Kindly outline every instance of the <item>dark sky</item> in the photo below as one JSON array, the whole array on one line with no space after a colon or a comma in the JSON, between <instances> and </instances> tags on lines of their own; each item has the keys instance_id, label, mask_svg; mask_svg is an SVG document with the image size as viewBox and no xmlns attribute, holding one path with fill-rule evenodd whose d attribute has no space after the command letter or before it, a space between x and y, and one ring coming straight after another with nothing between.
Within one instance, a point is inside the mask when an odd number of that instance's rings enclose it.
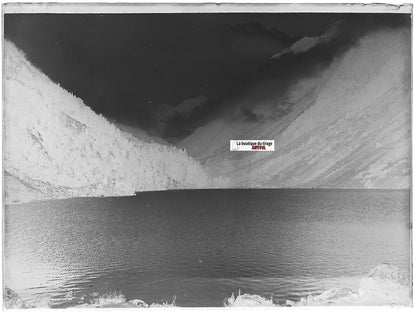
<instances>
[{"instance_id":1,"label":"dark sky","mask_svg":"<svg viewBox=\"0 0 416 312\"><path fill-rule=\"evenodd\" d=\"M339 50L351 44L366 29L392 23L390 16L380 14L369 19L367 15L317 14L220 14L98 14L94 15L50 14L5 14L4 35L26 53L29 60L53 80L80 98L95 111L114 121L143 129L152 135L158 135L173 141L190 134L194 129L223 111L228 99L235 94L244 93L246 86L255 80L257 86L275 76L274 71L279 72L286 82L297 77L296 72L304 70L297 65L303 61L305 70L312 70L309 65L315 62L328 63ZM345 22L339 40L333 44L321 47L322 51L309 58L287 58L284 64L269 61L271 56L289 47L303 36L314 37L324 34L335 22ZM409 15L395 18L396 23L409 22ZM250 111L245 109L244 114L255 120Z\"/></svg>"}]
</instances>

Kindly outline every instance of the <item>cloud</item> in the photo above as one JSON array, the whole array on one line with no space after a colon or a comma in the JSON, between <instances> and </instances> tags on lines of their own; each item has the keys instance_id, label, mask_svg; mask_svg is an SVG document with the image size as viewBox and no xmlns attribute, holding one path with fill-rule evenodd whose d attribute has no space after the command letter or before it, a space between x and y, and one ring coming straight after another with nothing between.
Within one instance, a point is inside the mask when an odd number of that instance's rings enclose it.
<instances>
[{"instance_id":1,"label":"cloud","mask_svg":"<svg viewBox=\"0 0 416 312\"><path fill-rule=\"evenodd\" d=\"M293 87L302 80L311 81L330 65L335 59L357 44L363 35L383 29L393 29L403 27L410 29L410 15L392 14L354 15L345 15L343 19L330 26L326 32L319 36L300 39L285 52L271 59L260 67L239 89L237 93L224 99L220 108L222 116L242 121L262 122L264 118L257 118L264 116L273 120L286 114L291 111L296 103L291 101L283 106Z\"/></svg>"},{"instance_id":2,"label":"cloud","mask_svg":"<svg viewBox=\"0 0 416 312\"><path fill-rule=\"evenodd\" d=\"M185 115L189 115L197 108L199 108L206 104L207 100L207 98L204 94L194 98L190 98L183 101L182 103L175 107L175 112L179 114Z\"/></svg>"},{"instance_id":3,"label":"cloud","mask_svg":"<svg viewBox=\"0 0 416 312\"><path fill-rule=\"evenodd\" d=\"M255 113L251 110L247 108L243 108L241 111L244 117L246 118L245 121L254 122L258 122L261 118L263 116L259 116L261 115Z\"/></svg>"},{"instance_id":4,"label":"cloud","mask_svg":"<svg viewBox=\"0 0 416 312\"><path fill-rule=\"evenodd\" d=\"M157 126L161 133L165 132L169 122L175 119L179 118L182 120L189 118L194 114L194 112L200 109L205 106L208 100L205 95L201 95L197 97L189 98L185 100L175 107L167 104L160 105L157 112L156 117L156 122Z\"/></svg>"},{"instance_id":5,"label":"cloud","mask_svg":"<svg viewBox=\"0 0 416 312\"><path fill-rule=\"evenodd\" d=\"M284 55L289 53L296 54L304 53L317 46L326 43L330 41L337 35L338 31L338 26L340 25L340 21L334 24L322 35L314 37L304 37L297 41L289 48L287 48L280 52L272 56L271 59L276 59Z\"/></svg>"}]
</instances>

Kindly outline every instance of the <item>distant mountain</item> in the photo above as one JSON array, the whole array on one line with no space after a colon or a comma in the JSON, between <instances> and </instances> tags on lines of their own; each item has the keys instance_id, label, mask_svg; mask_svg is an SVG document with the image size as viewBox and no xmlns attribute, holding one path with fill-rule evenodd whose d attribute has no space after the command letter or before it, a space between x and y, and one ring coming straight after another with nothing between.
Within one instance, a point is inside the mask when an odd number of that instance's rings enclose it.
<instances>
[{"instance_id":1,"label":"distant mountain","mask_svg":"<svg viewBox=\"0 0 416 312\"><path fill-rule=\"evenodd\" d=\"M323 68L317 67L291 84L284 95L279 93L279 85L272 81L246 90L240 99L246 106L236 104L230 113L201 127L179 144L214 173L221 173L230 177L234 187L305 187L352 188L410 188L411 148L410 32L406 28L388 28L383 30L373 31L364 36L343 53L338 55ZM276 152L229 152L229 139L274 139L276 143ZM314 57L321 55L311 46L297 53L314 53Z\"/></svg>"},{"instance_id":2,"label":"distant mountain","mask_svg":"<svg viewBox=\"0 0 416 312\"><path fill-rule=\"evenodd\" d=\"M171 144L162 138L157 136L152 136L150 135L145 131L137 127L136 127L119 122L115 120L111 120L110 122L112 123L123 132L130 134L139 140L144 142L153 143L157 143L163 145L168 145L170 146Z\"/></svg>"},{"instance_id":3,"label":"distant mountain","mask_svg":"<svg viewBox=\"0 0 416 312\"><path fill-rule=\"evenodd\" d=\"M30 64L22 53L10 42L6 40L4 46L4 121L3 164L5 179L5 203L13 203L49 199L90 196L105 196L134 195L136 191L213 187L226 185L226 179L210 177L198 162L189 157L186 152L171 146L146 142L128 133L122 131L102 117L97 115L79 99L51 81L48 77Z\"/></svg>"},{"instance_id":4,"label":"distant mountain","mask_svg":"<svg viewBox=\"0 0 416 312\"><path fill-rule=\"evenodd\" d=\"M287 79L284 95L273 78L274 63L267 67L269 72L252 86L248 86L221 117L199 128L175 147L162 140L157 141L139 129L121 125L125 132L95 113L80 100L56 84L28 62L23 53L6 39L4 47L4 121L3 159L5 195L6 204L36 200L75 197L132 195L137 191L173 189L226 187L311 187L346 188L406 188L410 187L411 148L410 32L401 28L389 28L368 33L342 53L338 54L324 66L318 66L298 79ZM276 152L229 152L229 139L275 139ZM297 51L299 55L310 52L320 56L312 45L307 50ZM278 62L280 57L292 57L289 51L270 62Z\"/></svg>"}]
</instances>

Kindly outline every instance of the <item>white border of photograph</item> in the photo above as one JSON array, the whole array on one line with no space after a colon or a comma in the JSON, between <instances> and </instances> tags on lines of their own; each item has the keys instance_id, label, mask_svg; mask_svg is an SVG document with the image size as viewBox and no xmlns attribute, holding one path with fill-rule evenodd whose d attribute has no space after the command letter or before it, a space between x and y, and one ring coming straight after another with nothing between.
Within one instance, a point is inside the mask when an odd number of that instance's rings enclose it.
<instances>
[{"instance_id":1,"label":"white border of photograph","mask_svg":"<svg viewBox=\"0 0 416 312\"><path fill-rule=\"evenodd\" d=\"M389 1L382 3L374 3L374 1L341 1L337 0L329 1L322 1L318 0L312 1L305 0L300 3L290 3L278 0L257 2L253 0L204 1L198 0L188 1L184 0L180 1L167 0L163 1L132 1L126 0L119 2L104 0L95 3L79 0L69 2L59 1L47 1L25 2L13 0L1 0L3 15L9 13L62 13L66 14L75 13L94 13L98 14L113 13L225 13L229 12L240 13L299 13L304 12L315 13L412 13L413 9L412 4L401 1ZM231 308L235 311L284 311L288 310L305 311L389 311L396 309L403 311L413 311L412 307L382 307L328 306L306 307L297 307L255 308L251 307L243 308ZM176 311L221 311L228 308L183 308L177 307L172 309ZM413 42L415 38L412 22L412 61L415 54ZM415 82L413 78L414 62L412 62L412 91L416 88ZM414 188L412 183L411 190L411 204L413 213L413 195ZM415 139L412 122L412 145L414 147ZM166 308L152 308L152 311L166 311ZM412 232L412 253L414 259L414 250L413 246L414 232ZM69 310L84 311L91 311L91 309L76 309L69 309ZM137 311L137 309L128 309L122 308L123 311ZM412 121L415 117L415 110L412 108ZM119 309L102 309L106 311L119 311ZM66 309L54 309L54 311L69 311ZM412 150L412 167L415 160ZM50 309L36 309L36 311L47 311ZM2 22L2 35L4 40L3 20ZM0 179L0 187L3 187L3 180ZM411 212L412 225L414 220L413 214ZM3 209L1 227L4 220ZM0 304L3 305L3 299L1 295ZM3 130L3 118L0 123ZM1 61L1 78L3 64ZM413 265L413 277L415 274L415 269ZM413 305L414 303L415 295L413 291ZM3 281L1 281L1 289L3 289ZM3 252L3 248L1 244L0 251ZM0 55L3 57L3 48ZM412 95L412 106L413 108L413 93ZM412 169L412 181L414 177ZM3 88L0 93L2 97Z\"/></svg>"}]
</instances>

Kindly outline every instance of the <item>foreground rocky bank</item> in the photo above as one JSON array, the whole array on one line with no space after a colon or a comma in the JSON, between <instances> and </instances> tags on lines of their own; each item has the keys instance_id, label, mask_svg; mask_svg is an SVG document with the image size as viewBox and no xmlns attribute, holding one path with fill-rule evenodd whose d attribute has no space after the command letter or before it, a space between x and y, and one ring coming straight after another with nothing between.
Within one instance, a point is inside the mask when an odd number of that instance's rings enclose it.
<instances>
[{"instance_id":1,"label":"foreground rocky bank","mask_svg":"<svg viewBox=\"0 0 416 312\"><path fill-rule=\"evenodd\" d=\"M380 264L361 280L358 293L353 292L350 288L336 288L328 290L319 295L315 296L311 295L296 302L287 299L283 306L318 306L327 305L350 306L378 306L382 305L391 306L409 306L411 303L411 283L400 271L397 267L389 264ZM236 296L233 295L225 300L225 306L232 307L263 306L282 306L273 302L272 298L268 299L257 295L243 294Z\"/></svg>"},{"instance_id":2,"label":"foreground rocky bank","mask_svg":"<svg viewBox=\"0 0 416 312\"><path fill-rule=\"evenodd\" d=\"M224 300L224 307L256 307L260 306L264 307L295 306L324 306L328 305L351 306L378 306L382 305L387 306L409 306L411 303L411 283L396 266L388 264L380 264L360 281L358 294L347 288L336 288L328 290L319 295L315 296L311 295L296 302L288 300L282 303L276 301L272 298L268 299L257 295L239 293L237 296L232 295ZM175 298L171 302L157 303L149 304L139 299L128 300L121 292L113 292L106 294L100 295L96 293L91 294L89 298L79 298L78 305L70 307L85 308L120 308L171 307L175 306ZM40 306L30 306L26 304L20 298L14 291L6 287L4 294L4 300L6 308L26 308L49 307L47 303ZM73 299L72 293L70 298Z\"/></svg>"}]
</instances>

